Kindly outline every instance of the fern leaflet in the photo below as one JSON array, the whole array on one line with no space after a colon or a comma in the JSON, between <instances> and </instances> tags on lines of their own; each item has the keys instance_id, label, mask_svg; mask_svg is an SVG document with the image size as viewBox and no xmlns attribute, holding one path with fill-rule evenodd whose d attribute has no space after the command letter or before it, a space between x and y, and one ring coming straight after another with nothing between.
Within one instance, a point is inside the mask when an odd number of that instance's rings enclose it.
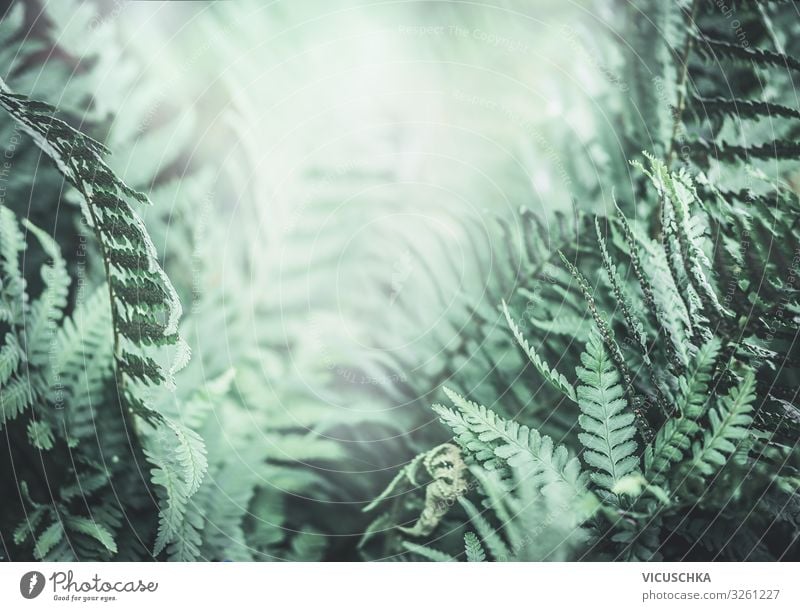
<instances>
[{"instance_id":1,"label":"fern leaflet","mask_svg":"<svg viewBox=\"0 0 800 611\"><path fill-rule=\"evenodd\" d=\"M578 401L581 411L579 422L584 432L579 434L579 438L585 449L583 456L586 462L596 469L589 477L596 485L610 493L620 479L636 471L640 462L635 453L638 447L635 438L634 414L626 411L627 404L624 398L624 392L620 384L620 376L609 356L597 331L593 329L581 359L583 366L576 369L578 377L583 384L578 387Z\"/></svg>"},{"instance_id":2,"label":"fern leaflet","mask_svg":"<svg viewBox=\"0 0 800 611\"><path fill-rule=\"evenodd\" d=\"M755 376L752 371L748 371L737 387L733 387L727 395L721 397L716 408L709 411L711 429L705 432L701 441L695 442L692 448L692 460L690 468L705 476L710 476L726 465L727 461L737 449L738 444L747 437L749 428L753 421L752 412L755 399Z\"/></svg>"}]
</instances>

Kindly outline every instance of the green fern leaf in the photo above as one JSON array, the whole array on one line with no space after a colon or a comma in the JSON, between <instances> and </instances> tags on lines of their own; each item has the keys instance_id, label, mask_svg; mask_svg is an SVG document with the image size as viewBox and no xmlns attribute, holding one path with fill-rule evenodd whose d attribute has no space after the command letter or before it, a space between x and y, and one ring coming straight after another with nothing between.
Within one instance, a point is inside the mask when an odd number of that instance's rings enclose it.
<instances>
[{"instance_id":1,"label":"green fern leaf","mask_svg":"<svg viewBox=\"0 0 800 611\"><path fill-rule=\"evenodd\" d=\"M34 547L34 557L39 560L43 560L47 555L57 544L61 542L64 537L64 530L61 522L57 521L46 528L36 539Z\"/></svg>"},{"instance_id":2,"label":"green fern leaf","mask_svg":"<svg viewBox=\"0 0 800 611\"><path fill-rule=\"evenodd\" d=\"M407 481L415 484L415 474L418 468L422 463L428 452L421 452L416 456L405 466L400 470L381 493L366 506L361 511L368 512L372 510L391 495L399 487L402 482Z\"/></svg>"},{"instance_id":3,"label":"green fern leaf","mask_svg":"<svg viewBox=\"0 0 800 611\"><path fill-rule=\"evenodd\" d=\"M30 364L35 367L46 365L52 353L54 339L67 302L70 279L67 272L66 263L56 242L43 231L24 218L23 224L37 239L46 255L50 258L51 263L41 267L41 275L44 282L44 291L32 304L25 328L26 352Z\"/></svg>"},{"instance_id":4,"label":"green fern leaf","mask_svg":"<svg viewBox=\"0 0 800 611\"><path fill-rule=\"evenodd\" d=\"M178 423L170 420L168 424L177 438L178 443L175 449L175 458L182 470L183 479L186 486L186 495L191 497L198 489L208 468L207 453L202 439L197 433Z\"/></svg>"},{"instance_id":5,"label":"green fern leaf","mask_svg":"<svg viewBox=\"0 0 800 611\"><path fill-rule=\"evenodd\" d=\"M666 233L674 233L680 246L680 256L684 261L688 278L693 288L698 294L703 306L723 316L731 315L718 300L717 294L707 275L706 270L711 270L711 264L704 252L700 240L703 229L698 230L689 205L699 203L699 198L692 180L683 168L678 173L670 172L664 162L644 152L650 163L652 173L644 171L652 180L661 195L665 198L662 205L669 207L674 219L674 226L669 224L664 228Z\"/></svg>"},{"instance_id":6,"label":"green fern leaf","mask_svg":"<svg viewBox=\"0 0 800 611\"><path fill-rule=\"evenodd\" d=\"M24 380L16 378L12 378L0 391L0 429L7 422L16 418L32 404L33 400L30 385Z\"/></svg>"},{"instance_id":7,"label":"green fern leaf","mask_svg":"<svg viewBox=\"0 0 800 611\"><path fill-rule=\"evenodd\" d=\"M32 536L38 527L45 515L45 508L41 507L35 507L17 527L14 531L13 536L14 543L17 545L21 545Z\"/></svg>"},{"instance_id":8,"label":"green fern leaf","mask_svg":"<svg viewBox=\"0 0 800 611\"><path fill-rule=\"evenodd\" d=\"M702 440L694 443L692 449L692 459L690 465L690 473L695 471L702 476L712 476L725 465L740 443L748 436L749 428L753 421L752 412L755 399L755 376L752 371L748 371L738 386L733 387L728 395L721 397L716 408L709 411L710 429L705 432Z\"/></svg>"},{"instance_id":9,"label":"green fern leaf","mask_svg":"<svg viewBox=\"0 0 800 611\"><path fill-rule=\"evenodd\" d=\"M687 146L691 146L691 153L693 160L701 163L710 159L729 162L736 161L749 162L753 160L764 160L771 161L783 159L792 160L800 158L800 142L783 139L778 139L757 144L747 145L739 145L724 141L710 142L703 140L693 140Z\"/></svg>"},{"instance_id":10,"label":"green fern leaf","mask_svg":"<svg viewBox=\"0 0 800 611\"><path fill-rule=\"evenodd\" d=\"M668 419L659 431L655 439L645 451L645 466L647 478L657 483L663 481L667 474L670 464L680 462L691 445L691 437L699 431L698 420L705 416L705 408L708 402L709 383L711 379L711 373L721 346L719 339L713 338L700 347L694 358L688 374L679 379L680 394L678 401L678 414Z\"/></svg>"},{"instance_id":11,"label":"green fern leaf","mask_svg":"<svg viewBox=\"0 0 800 611\"><path fill-rule=\"evenodd\" d=\"M18 344L15 335L10 333L6 333L3 345L0 349L0 388L2 388L16 371L20 362L21 352Z\"/></svg>"},{"instance_id":12,"label":"green fern leaf","mask_svg":"<svg viewBox=\"0 0 800 611\"><path fill-rule=\"evenodd\" d=\"M113 341L111 327L111 315L107 285L101 284L87 298L79 291L74 312L61 325L56 338L56 350L47 373L50 397L55 403L68 402L76 408L90 409L92 405L96 405L103 390L105 382L111 374L113 365Z\"/></svg>"},{"instance_id":13,"label":"green fern leaf","mask_svg":"<svg viewBox=\"0 0 800 611\"><path fill-rule=\"evenodd\" d=\"M502 309L506 319L508 326L517 342L530 361L546 381L574 402L576 401L576 394L574 388L568 381L564 375L559 373L555 368L551 368L533 349L523 335L519 328L511 317L505 301L502 301Z\"/></svg>"},{"instance_id":14,"label":"green fern leaf","mask_svg":"<svg viewBox=\"0 0 800 611\"><path fill-rule=\"evenodd\" d=\"M790 68L800 72L800 61L790 55L759 48L747 47L704 36L695 40L699 55L717 64L720 57L751 63L775 66L779 68Z\"/></svg>"},{"instance_id":15,"label":"green fern leaf","mask_svg":"<svg viewBox=\"0 0 800 611\"><path fill-rule=\"evenodd\" d=\"M14 213L4 206L0 205L0 263L2 267L2 284L0 284L0 298L2 298L3 313L0 319L12 324L21 324L22 320L21 314L27 306L27 295L25 291L26 284L20 268L19 256L21 252L25 250L26 244L18 225L17 219Z\"/></svg>"},{"instance_id":16,"label":"green fern leaf","mask_svg":"<svg viewBox=\"0 0 800 611\"><path fill-rule=\"evenodd\" d=\"M621 349L613 334L611 327L598 308L590 286L585 277L578 268L569 261L564 254L560 252L560 258L576 282L580 291L583 295L596 326L604 343L607 348L615 366L622 377L624 390L628 397L628 402L634 413L636 427L647 442L652 438L653 434L643 409L634 393L633 386L633 376L622 353Z\"/></svg>"},{"instance_id":17,"label":"green fern leaf","mask_svg":"<svg viewBox=\"0 0 800 611\"><path fill-rule=\"evenodd\" d=\"M465 554L468 562L482 562L486 560L486 554L478 538L474 532L468 532L464 534L465 550Z\"/></svg>"},{"instance_id":18,"label":"green fern leaf","mask_svg":"<svg viewBox=\"0 0 800 611\"><path fill-rule=\"evenodd\" d=\"M407 550L420 556L430 561L437 562L456 562L457 560L453 557L443 552L426 546L404 541L403 545Z\"/></svg>"},{"instance_id":19,"label":"green fern leaf","mask_svg":"<svg viewBox=\"0 0 800 611\"><path fill-rule=\"evenodd\" d=\"M66 527L70 530L89 536L99 542L107 550L111 553L116 554L118 550L113 534L102 524L95 520L79 516L67 516L65 519Z\"/></svg>"},{"instance_id":20,"label":"green fern leaf","mask_svg":"<svg viewBox=\"0 0 800 611\"><path fill-rule=\"evenodd\" d=\"M61 173L80 193L84 200L87 220L99 241L112 293L115 286L134 276L146 287L156 286L164 297L159 303L125 299L124 295L116 295L110 300L116 338L120 340L120 348L115 355L121 375L136 384L174 386L173 374L187 364L190 355L188 346L178 333L178 324L182 310L176 291L160 265L156 250L141 219L134 211L129 201L148 202L147 197L132 189L116 176L102 159L108 151L104 146L54 116L54 108L13 93L0 78L0 105L14 118L17 123L55 163ZM159 417L141 400L132 400L129 405L141 415L151 419Z\"/></svg>"},{"instance_id":21,"label":"green fern leaf","mask_svg":"<svg viewBox=\"0 0 800 611\"><path fill-rule=\"evenodd\" d=\"M202 533L205 527L205 517L202 512L203 505L200 498L202 495L196 494L192 499L192 506L188 507L173 538L171 543L167 548L169 561L178 562L192 562L201 557L201 548L203 541Z\"/></svg>"},{"instance_id":22,"label":"green fern leaf","mask_svg":"<svg viewBox=\"0 0 800 611\"><path fill-rule=\"evenodd\" d=\"M630 259L632 272L640 287L645 305L653 318L658 322L657 327L659 338L664 346L672 368L679 370L683 366L678 357L678 352L673 344L674 340L668 333L669 319L657 303L655 290L649 276L646 272L640 249L640 243L622 211L615 201L615 206L617 214L616 218L621 226Z\"/></svg>"},{"instance_id":23,"label":"green fern leaf","mask_svg":"<svg viewBox=\"0 0 800 611\"><path fill-rule=\"evenodd\" d=\"M154 485L160 486L163 491L160 495L159 510L159 526L153 550L154 556L159 554L179 535L186 511L188 500L185 483L178 474L177 466L157 456L151 451L146 450L145 454L149 461L156 466L151 472L151 480Z\"/></svg>"},{"instance_id":24,"label":"green fern leaf","mask_svg":"<svg viewBox=\"0 0 800 611\"><path fill-rule=\"evenodd\" d=\"M462 497L459 501L477 532L480 539L486 546L494 559L500 561L512 560L512 554L509 548L499 533L493 528L485 517L475 506L472 502Z\"/></svg>"},{"instance_id":25,"label":"green fern leaf","mask_svg":"<svg viewBox=\"0 0 800 611\"><path fill-rule=\"evenodd\" d=\"M505 472L508 467L530 467L532 479L531 485L542 487L551 483L564 483L576 493L583 491L583 480L578 459L570 456L564 446L554 446L552 439L542 435L536 430L512 421L505 421L487 408L476 404L445 388L445 392L456 407L456 411L437 405L433 407L444 423L454 430L459 445L489 470L501 469Z\"/></svg>"},{"instance_id":26,"label":"green fern leaf","mask_svg":"<svg viewBox=\"0 0 800 611\"><path fill-rule=\"evenodd\" d=\"M578 387L578 402L582 413L579 417L579 423L584 432L579 434L579 439L585 448L583 459L596 470L589 477L594 483L610 493L619 480L637 470L640 462L636 455L637 445L635 438L634 414L628 412L623 390L620 384L620 376L611 360L597 331L593 330L581 359L583 366L576 369L577 376L583 384Z\"/></svg>"},{"instance_id":27,"label":"green fern leaf","mask_svg":"<svg viewBox=\"0 0 800 611\"><path fill-rule=\"evenodd\" d=\"M720 97L707 98L699 96L693 96L692 101L698 112L706 116L735 116L739 119L748 118L752 119L762 117L782 117L800 119L800 110L779 104L759 100L737 99L731 99Z\"/></svg>"},{"instance_id":28,"label":"green fern leaf","mask_svg":"<svg viewBox=\"0 0 800 611\"><path fill-rule=\"evenodd\" d=\"M42 450L49 450L53 448L54 444L54 438L52 428L46 421L40 420L31 420L28 425L27 432L29 442L36 448Z\"/></svg>"}]
</instances>

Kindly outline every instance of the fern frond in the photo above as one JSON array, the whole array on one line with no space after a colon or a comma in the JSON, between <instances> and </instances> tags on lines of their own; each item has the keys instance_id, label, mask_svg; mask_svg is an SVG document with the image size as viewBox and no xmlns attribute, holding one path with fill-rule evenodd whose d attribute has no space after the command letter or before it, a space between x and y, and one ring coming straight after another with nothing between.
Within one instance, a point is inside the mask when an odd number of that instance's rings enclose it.
<instances>
[{"instance_id":1,"label":"fern frond","mask_svg":"<svg viewBox=\"0 0 800 611\"><path fill-rule=\"evenodd\" d=\"M154 467L151 471L151 482L164 491L160 494L159 511L159 527L152 553L157 556L172 542L179 536L188 504L187 485L180 476L178 467L170 457L162 455L156 455L153 450L145 450L145 455Z\"/></svg>"},{"instance_id":2,"label":"fern frond","mask_svg":"<svg viewBox=\"0 0 800 611\"><path fill-rule=\"evenodd\" d=\"M201 494L195 494L181 521L178 529L167 548L167 555L170 561L179 562L191 562L201 558L201 547L203 543L203 532L206 525L205 517L202 512Z\"/></svg>"},{"instance_id":3,"label":"fern frond","mask_svg":"<svg viewBox=\"0 0 800 611\"><path fill-rule=\"evenodd\" d=\"M457 560L452 556L443 552L426 546L404 541L403 545L407 550L420 556L430 561L437 562L456 562Z\"/></svg>"},{"instance_id":4,"label":"fern frond","mask_svg":"<svg viewBox=\"0 0 800 611\"><path fill-rule=\"evenodd\" d=\"M692 449L692 459L688 466L690 473L695 471L704 476L711 476L725 465L738 446L747 436L753 420L752 414L755 397L755 374L748 370L741 382L730 390L729 394L719 398L717 407L709 411L710 429L704 433L702 440L694 443Z\"/></svg>"},{"instance_id":5,"label":"fern frond","mask_svg":"<svg viewBox=\"0 0 800 611\"><path fill-rule=\"evenodd\" d=\"M53 448L55 441L52 428L49 423L43 420L30 420L27 429L28 439L32 446L40 450L49 450Z\"/></svg>"},{"instance_id":6,"label":"fern frond","mask_svg":"<svg viewBox=\"0 0 800 611\"><path fill-rule=\"evenodd\" d=\"M465 554L468 562L484 562L486 559L486 554L481 543L475 533L470 531L470 532L465 533L464 537L465 549Z\"/></svg>"},{"instance_id":7,"label":"fern frond","mask_svg":"<svg viewBox=\"0 0 800 611\"><path fill-rule=\"evenodd\" d=\"M624 239L627 247L633 273L640 287L645 305L653 319L658 322L657 327L659 338L664 346L667 356L673 368L679 370L681 366L671 339L668 334L666 325L661 323L665 315L656 303L653 286L644 269L639 243L623 212L615 200L616 219L621 227Z\"/></svg>"},{"instance_id":8,"label":"fern frond","mask_svg":"<svg viewBox=\"0 0 800 611\"><path fill-rule=\"evenodd\" d=\"M400 485L404 481L415 483L415 474L419 466L422 462L427 452L421 452L414 457L411 461L400 470L381 493L362 509L363 513L371 511L392 494Z\"/></svg>"},{"instance_id":9,"label":"fern frond","mask_svg":"<svg viewBox=\"0 0 800 611\"><path fill-rule=\"evenodd\" d=\"M634 414L637 428L645 441L649 441L653 435L645 413L634 392L632 375L625 359L609 325L598 308L590 287L586 279L580 271L565 257L563 253L559 253L562 261L572 275L585 299L586 303L602 339L608 350L615 366L622 377L625 393L628 397L628 402Z\"/></svg>"},{"instance_id":10,"label":"fern frond","mask_svg":"<svg viewBox=\"0 0 800 611\"><path fill-rule=\"evenodd\" d=\"M629 331L637 342L637 346L641 351L646 364L651 364L647 348L648 344L642 321L634 320L632 309L616 267L609 254L606 242L601 232L599 220L595 216L595 229L603 265L617 303L620 308Z\"/></svg>"},{"instance_id":11,"label":"fern frond","mask_svg":"<svg viewBox=\"0 0 800 611\"><path fill-rule=\"evenodd\" d=\"M719 302L716 292L707 275L711 269L711 265L700 243L702 229L698 230L696 218L692 216L690 204L699 203L699 198L692 180L683 168L678 173L670 172L662 161L647 153L642 153L649 160L650 172L637 162L632 163L643 170L646 175L650 177L662 198L664 245L667 250L667 262L672 265L678 259L682 270L703 306L708 312L724 316L732 315ZM706 320L688 308L695 330L703 327ZM672 258L669 248L672 239L676 240L679 250ZM674 281L678 282L678 270L673 266L671 270Z\"/></svg>"},{"instance_id":12,"label":"fern frond","mask_svg":"<svg viewBox=\"0 0 800 611\"><path fill-rule=\"evenodd\" d=\"M576 402L576 395L574 387L569 382L564 375L559 373L555 368L551 368L533 349L525 338L517 325L511 317L505 300L503 300L501 306L509 328L517 342L530 361L545 380L549 382L552 386L574 402Z\"/></svg>"},{"instance_id":13,"label":"fern frond","mask_svg":"<svg viewBox=\"0 0 800 611\"><path fill-rule=\"evenodd\" d=\"M696 111L708 116L735 116L737 120L746 119L754 119L762 117L780 117L800 119L800 110L780 104L758 100L724 98L720 96L711 98L699 96L693 96L692 101L698 107Z\"/></svg>"},{"instance_id":14,"label":"fern frond","mask_svg":"<svg viewBox=\"0 0 800 611\"><path fill-rule=\"evenodd\" d=\"M65 516L65 522L67 529L86 535L96 540L107 550L112 554L116 554L118 550L113 534L101 523L95 520L79 516L70 516Z\"/></svg>"},{"instance_id":15,"label":"fern frond","mask_svg":"<svg viewBox=\"0 0 800 611\"><path fill-rule=\"evenodd\" d=\"M712 338L699 349L686 376L682 376L679 380L680 393L677 406L677 414L666 421L651 444L645 450L645 467L647 478L657 483L663 481L671 464L680 462L691 445L691 437L699 431L698 420L704 416L706 406L709 400L709 384L713 368L721 347L720 341L716 338Z\"/></svg>"},{"instance_id":16,"label":"fern frond","mask_svg":"<svg viewBox=\"0 0 800 611\"><path fill-rule=\"evenodd\" d=\"M208 467L207 452L202 439L196 432L177 422L170 420L168 425L175 435L178 443L175 449L175 458L182 470L183 479L187 487L186 492L187 496L193 495L200 486Z\"/></svg>"},{"instance_id":17,"label":"fern frond","mask_svg":"<svg viewBox=\"0 0 800 611\"><path fill-rule=\"evenodd\" d=\"M410 527L398 527L399 530L410 536L426 536L433 532L456 499L467 492L466 466L457 447L453 444L445 443L424 454L422 462L432 481L425 486L425 502L422 510L416 522Z\"/></svg>"},{"instance_id":18,"label":"fern frond","mask_svg":"<svg viewBox=\"0 0 800 611\"><path fill-rule=\"evenodd\" d=\"M620 377L607 353L599 333L595 330L590 336L585 351L581 356L582 367L576 369L577 376L583 384L578 387L578 402L582 413L579 417L579 423L584 432L579 434L579 438L585 449L583 456L585 461L596 469L589 477L596 485L610 493L620 479L635 472L640 464L636 455L637 445L635 438L634 414L626 411L627 405L620 382Z\"/></svg>"},{"instance_id":19,"label":"fern frond","mask_svg":"<svg viewBox=\"0 0 800 611\"><path fill-rule=\"evenodd\" d=\"M690 312L683 297L685 293L680 290L673 277L664 246L650 242L649 246L647 262L654 298L657 304L657 308L660 313L659 323L665 330L666 339L674 354L674 360L673 367L676 373L682 372L690 362L693 349L692 338L694 334Z\"/></svg>"},{"instance_id":20,"label":"fern frond","mask_svg":"<svg viewBox=\"0 0 800 611\"><path fill-rule=\"evenodd\" d=\"M67 272L66 263L56 242L43 231L24 218L23 225L36 237L44 252L52 262L41 267L41 274L44 284L44 289L39 297L32 304L26 321L25 330L26 352L30 365L37 367L46 364L53 351L52 347L67 301L70 278Z\"/></svg>"},{"instance_id":21,"label":"fern frond","mask_svg":"<svg viewBox=\"0 0 800 611\"><path fill-rule=\"evenodd\" d=\"M190 499L197 491L201 484L207 468L206 450L198 434L169 419L167 427L160 427L150 438L150 442L145 450L145 455L153 467L151 474L152 483L159 486L159 529L154 547L153 554L158 556L169 544L177 543L177 547L169 549L171 556L192 552L180 546L189 544L193 539L193 533L186 530L193 528L193 524L186 521L187 507Z\"/></svg>"},{"instance_id":22,"label":"fern frond","mask_svg":"<svg viewBox=\"0 0 800 611\"><path fill-rule=\"evenodd\" d=\"M0 307L4 310L0 319L15 324L21 324L22 320L21 314L27 307L27 293L25 292L26 284L21 271L19 257L26 247L25 239L19 228L16 216L11 210L0 204L0 255L3 275L0 287Z\"/></svg>"},{"instance_id":23,"label":"fern frond","mask_svg":"<svg viewBox=\"0 0 800 611\"><path fill-rule=\"evenodd\" d=\"M99 285L87 298L79 291L76 306L71 316L66 319L60 327L55 341L57 349L51 359L47 374L50 391L51 400L58 402L57 395L63 395L62 400L67 401L76 409L82 408L89 409L96 404L113 367L113 341L111 327L111 314L107 286Z\"/></svg>"},{"instance_id":24,"label":"fern frond","mask_svg":"<svg viewBox=\"0 0 800 611\"><path fill-rule=\"evenodd\" d=\"M21 545L34 535L36 530L45 516L45 508L40 506L33 509L20 524L18 524L13 533L14 544ZM24 482L20 487L24 489Z\"/></svg>"},{"instance_id":25,"label":"fern frond","mask_svg":"<svg viewBox=\"0 0 800 611\"><path fill-rule=\"evenodd\" d=\"M513 559L512 553L500 534L493 528L484 516L475 506L472 502L465 498L462 498L458 500L466 512L472 524L475 528L480 541L484 544L494 559L498 561L505 561Z\"/></svg>"},{"instance_id":26,"label":"fern frond","mask_svg":"<svg viewBox=\"0 0 800 611\"><path fill-rule=\"evenodd\" d=\"M19 365L22 354L15 335L10 332L5 335L2 347L0 350L0 389L4 386L10 378L12 374L16 372Z\"/></svg>"},{"instance_id":27,"label":"fern frond","mask_svg":"<svg viewBox=\"0 0 800 611\"><path fill-rule=\"evenodd\" d=\"M639 318L634 318L634 312L615 265L610 256L607 246L600 229L600 223L595 217L595 228L603 265L617 303L622 312L628 330L635 342L647 369L650 381L655 393L656 402L662 413L667 411L666 400L659 384L653 365L650 354L651 347L649 346L646 331L645 321Z\"/></svg>"},{"instance_id":28,"label":"fern frond","mask_svg":"<svg viewBox=\"0 0 800 611\"><path fill-rule=\"evenodd\" d=\"M800 157L800 142L790 140L778 139L759 144L745 145L739 145L724 141L710 142L700 139L690 142L692 159L702 165L706 165L709 159L726 162L760 160L772 161L785 159L792 160Z\"/></svg>"},{"instance_id":29,"label":"fern frond","mask_svg":"<svg viewBox=\"0 0 800 611\"><path fill-rule=\"evenodd\" d=\"M44 560L50 551L63 540L65 534L63 524L59 521L55 521L46 528L39 536L35 538L34 551L34 557L39 560Z\"/></svg>"},{"instance_id":30,"label":"fern frond","mask_svg":"<svg viewBox=\"0 0 800 611\"><path fill-rule=\"evenodd\" d=\"M512 421L505 421L487 408L476 404L445 388L445 392L456 407L457 411L440 406L433 407L444 423L454 430L458 442L466 452L490 470L500 469L507 473L508 467L530 466L532 481L528 484L540 488L555 481L565 484L577 494L583 491L583 478L577 458L571 457L564 446L554 446L552 439L542 435L536 430Z\"/></svg>"},{"instance_id":31,"label":"fern frond","mask_svg":"<svg viewBox=\"0 0 800 611\"><path fill-rule=\"evenodd\" d=\"M111 303L115 334L115 355L120 373L135 383L173 386L173 374L185 365L189 358L189 347L177 332L182 309L176 292L160 265L155 248L142 221L130 205L129 200L148 203L147 197L130 188L113 173L102 159L108 151L104 146L54 116L54 108L13 93L0 79L0 104L18 124L55 163L61 173L80 193L84 200L87 219L99 241L112 296ZM148 286L156 285L165 297L158 303L129 300L113 293L114 285L133 276ZM147 418L157 418L158 414L140 400L130 400L131 407ZM172 349L166 360L162 350L153 350L153 346ZM157 354L159 361L169 360L164 367L152 358Z\"/></svg>"},{"instance_id":32,"label":"fern frond","mask_svg":"<svg viewBox=\"0 0 800 611\"><path fill-rule=\"evenodd\" d=\"M6 384L5 384L0 392L0 429L9 421L14 419L24 411L32 404L33 400L30 386L26 380L14 377Z\"/></svg>"},{"instance_id":33,"label":"fern frond","mask_svg":"<svg viewBox=\"0 0 800 611\"><path fill-rule=\"evenodd\" d=\"M700 56L713 61L718 61L718 57L761 65L768 65L800 71L800 61L790 55L769 50L743 46L703 36L696 38L697 50Z\"/></svg>"}]
</instances>

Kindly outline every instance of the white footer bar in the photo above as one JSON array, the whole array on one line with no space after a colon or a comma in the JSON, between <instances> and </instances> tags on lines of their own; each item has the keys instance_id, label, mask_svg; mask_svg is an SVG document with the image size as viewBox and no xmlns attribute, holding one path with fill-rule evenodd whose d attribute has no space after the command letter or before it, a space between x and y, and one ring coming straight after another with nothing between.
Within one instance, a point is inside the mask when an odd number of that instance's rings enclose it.
<instances>
[{"instance_id":1,"label":"white footer bar","mask_svg":"<svg viewBox=\"0 0 800 611\"><path fill-rule=\"evenodd\" d=\"M583 604L594 609L724 609L728 611L758 609L800 609L800 582L797 564L606 563L538 564L327 563L208 563L186 564L152 563L0 563L0 609L24 610L94 608L114 610L187 609L186 605L200 605L199 609L234 610L249 608L286 610L291 609L397 611L440 609L491 610L505 608L550 609Z\"/></svg>"}]
</instances>

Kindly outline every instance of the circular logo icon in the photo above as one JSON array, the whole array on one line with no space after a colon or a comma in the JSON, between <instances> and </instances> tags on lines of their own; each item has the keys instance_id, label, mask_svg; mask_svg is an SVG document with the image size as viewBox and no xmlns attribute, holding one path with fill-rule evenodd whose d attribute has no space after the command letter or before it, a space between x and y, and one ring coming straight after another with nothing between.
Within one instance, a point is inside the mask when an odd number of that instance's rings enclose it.
<instances>
[{"instance_id":1,"label":"circular logo icon","mask_svg":"<svg viewBox=\"0 0 800 611\"><path fill-rule=\"evenodd\" d=\"M42 593L45 585L45 577L41 572L35 571L30 571L23 575L20 581L20 591L23 597L27 599L34 599Z\"/></svg>"}]
</instances>

